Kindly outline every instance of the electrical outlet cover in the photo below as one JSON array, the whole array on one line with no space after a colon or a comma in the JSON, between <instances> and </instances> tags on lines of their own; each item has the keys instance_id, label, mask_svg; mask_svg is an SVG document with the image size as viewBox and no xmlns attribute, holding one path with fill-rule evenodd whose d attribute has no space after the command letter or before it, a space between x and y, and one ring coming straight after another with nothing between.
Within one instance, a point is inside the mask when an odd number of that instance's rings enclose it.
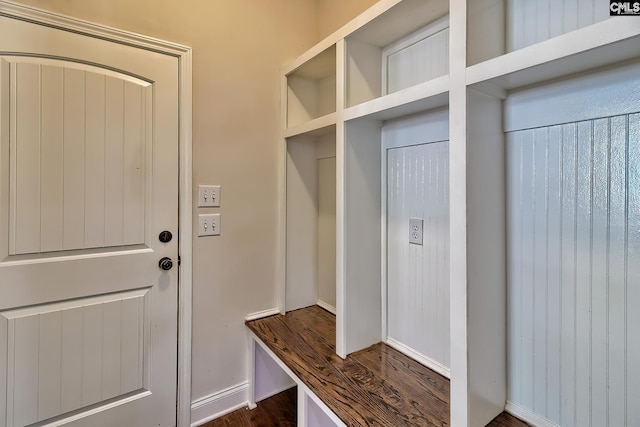
<instances>
[{"instance_id":1,"label":"electrical outlet cover","mask_svg":"<svg viewBox=\"0 0 640 427\"><path fill-rule=\"evenodd\" d=\"M423 219L417 218L409 218L409 243L417 245L423 245Z\"/></svg>"}]
</instances>

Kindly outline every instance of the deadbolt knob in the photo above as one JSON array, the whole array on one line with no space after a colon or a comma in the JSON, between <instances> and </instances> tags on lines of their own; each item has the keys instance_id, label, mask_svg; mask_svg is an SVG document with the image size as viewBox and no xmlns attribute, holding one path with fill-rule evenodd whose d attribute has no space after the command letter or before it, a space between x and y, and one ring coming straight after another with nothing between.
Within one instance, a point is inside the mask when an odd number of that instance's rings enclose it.
<instances>
[{"instance_id":1,"label":"deadbolt knob","mask_svg":"<svg viewBox=\"0 0 640 427\"><path fill-rule=\"evenodd\" d=\"M164 230L166 231L162 231L159 235L159 241L163 243L167 243L171 241L172 239L172 234L170 231Z\"/></svg>"},{"instance_id":2,"label":"deadbolt knob","mask_svg":"<svg viewBox=\"0 0 640 427\"><path fill-rule=\"evenodd\" d=\"M171 259L167 257L164 257L160 259L159 264L158 263L160 269L167 271L171 269L173 265L173 263Z\"/></svg>"}]
</instances>

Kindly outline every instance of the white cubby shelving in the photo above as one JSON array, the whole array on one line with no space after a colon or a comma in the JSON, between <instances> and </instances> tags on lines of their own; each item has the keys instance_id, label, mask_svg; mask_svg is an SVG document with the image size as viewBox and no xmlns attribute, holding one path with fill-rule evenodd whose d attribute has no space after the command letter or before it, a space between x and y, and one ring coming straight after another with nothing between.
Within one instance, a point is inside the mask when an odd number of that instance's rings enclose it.
<instances>
[{"instance_id":1,"label":"white cubby shelving","mask_svg":"<svg viewBox=\"0 0 640 427\"><path fill-rule=\"evenodd\" d=\"M517 326L509 324L507 296L512 284L507 280L509 222L508 203L507 144L504 107L519 92L603 70L616 70L640 60L640 20L632 17L610 17L605 0L382 0L282 69L281 261L279 277L282 312L318 303L336 310L336 353L342 357L386 338L385 202L384 129L391 123L414 123L445 111L448 121L449 244L448 263L450 332L451 427L482 427L506 408L533 423L555 423L537 407L523 408L508 404L509 357L507 332ZM326 291L334 285L335 299ZM640 101L635 101L636 111L640 111Z\"/></svg>"},{"instance_id":2,"label":"white cubby shelving","mask_svg":"<svg viewBox=\"0 0 640 427\"><path fill-rule=\"evenodd\" d=\"M314 123L318 127L323 127L332 121L326 117L336 112L336 48L333 44L309 60L303 63L285 75L286 83L286 127L290 128L305 124Z\"/></svg>"}]
</instances>

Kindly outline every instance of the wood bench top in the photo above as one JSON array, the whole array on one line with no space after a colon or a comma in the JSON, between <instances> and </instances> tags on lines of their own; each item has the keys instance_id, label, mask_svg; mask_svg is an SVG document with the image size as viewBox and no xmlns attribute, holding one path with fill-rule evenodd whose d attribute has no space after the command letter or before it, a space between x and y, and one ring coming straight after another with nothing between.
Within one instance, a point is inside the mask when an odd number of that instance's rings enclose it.
<instances>
[{"instance_id":1,"label":"wood bench top","mask_svg":"<svg viewBox=\"0 0 640 427\"><path fill-rule=\"evenodd\" d=\"M262 341L348 426L433 426L444 427L449 425L449 381L445 378L389 347L380 343L350 355L344 360L335 354L335 316L316 306L290 312L285 316L279 315L248 322L247 326Z\"/></svg>"},{"instance_id":2,"label":"wood bench top","mask_svg":"<svg viewBox=\"0 0 640 427\"><path fill-rule=\"evenodd\" d=\"M450 395L449 380L383 343L379 343L350 355L344 360L335 354L335 316L316 305L287 313L247 322L247 327L348 426L387 426L392 427L415 426L430 426L449 427ZM495 427L525 427L529 425L504 412L488 426Z\"/></svg>"}]
</instances>

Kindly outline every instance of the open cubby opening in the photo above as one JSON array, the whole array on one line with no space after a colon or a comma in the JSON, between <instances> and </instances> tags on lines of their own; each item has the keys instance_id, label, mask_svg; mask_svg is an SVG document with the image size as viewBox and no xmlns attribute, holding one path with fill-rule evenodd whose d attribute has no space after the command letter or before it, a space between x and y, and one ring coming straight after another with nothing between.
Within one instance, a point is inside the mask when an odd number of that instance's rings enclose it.
<instances>
[{"instance_id":1,"label":"open cubby opening","mask_svg":"<svg viewBox=\"0 0 640 427\"><path fill-rule=\"evenodd\" d=\"M336 166L335 125L314 133L287 138L286 211L287 220L286 237L286 312L316 304L334 313L336 305Z\"/></svg>"},{"instance_id":2,"label":"open cubby opening","mask_svg":"<svg viewBox=\"0 0 640 427\"><path fill-rule=\"evenodd\" d=\"M609 4L598 0L587 0L583 1L571 0L468 0L467 33L467 64L472 65L513 52L574 32L610 19L609 12ZM566 39L562 44L572 44L574 40Z\"/></svg>"},{"instance_id":3,"label":"open cubby opening","mask_svg":"<svg viewBox=\"0 0 640 427\"><path fill-rule=\"evenodd\" d=\"M393 93L448 74L449 58L448 2L439 0L402 2L359 29L346 39L346 80L345 107L350 107L389 94Z\"/></svg>"},{"instance_id":4,"label":"open cubby opening","mask_svg":"<svg viewBox=\"0 0 640 427\"><path fill-rule=\"evenodd\" d=\"M336 111L336 49L334 44L286 76L287 84L287 127L292 127L326 115Z\"/></svg>"}]
</instances>

